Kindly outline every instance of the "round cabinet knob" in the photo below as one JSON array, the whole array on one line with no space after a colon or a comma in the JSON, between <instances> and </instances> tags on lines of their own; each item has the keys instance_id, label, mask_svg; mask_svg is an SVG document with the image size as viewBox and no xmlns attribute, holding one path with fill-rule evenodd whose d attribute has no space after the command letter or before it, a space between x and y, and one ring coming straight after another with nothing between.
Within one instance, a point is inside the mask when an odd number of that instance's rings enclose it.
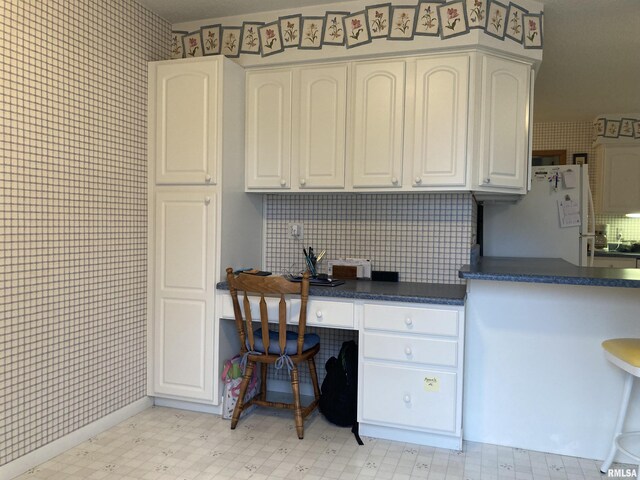
<instances>
[{"instance_id":1,"label":"round cabinet knob","mask_svg":"<svg viewBox=\"0 0 640 480\"><path fill-rule=\"evenodd\" d=\"M391 180L392 184L396 185L398 184L398 180L397 177L393 177Z\"/></svg>"},{"instance_id":2,"label":"round cabinet knob","mask_svg":"<svg viewBox=\"0 0 640 480\"><path fill-rule=\"evenodd\" d=\"M410 403L411 402L411 398L409 394L405 394L403 397L403 401L406 403Z\"/></svg>"},{"instance_id":3,"label":"round cabinet knob","mask_svg":"<svg viewBox=\"0 0 640 480\"><path fill-rule=\"evenodd\" d=\"M316 312L316 316L319 320L320 319L323 317L323 312L321 310L317 310Z\"/></svg>"},{"instance_id":4,"label":"round cabinet knob","mask_svg":"<svg viewBox=\"0 0 640 480\"><path fill-rule=\"evenodd\" d=\"M205 205L209 205L211 201L210 197L205 197Z\"/></svg>"},{"instance_id":5,"label":"round cabinet knob","mask_svg":"<svg viewBox=\"0 0 640 480\"><path fill-rule=\"evenodd\" d=\"M300 185L303 186L306 184L306 180L303 178L301 178L300 181Z\"/></svg>"},{"instance_id":6,"label":"round cabinet knob","mask_svg":"<svg viewBox=\"0 0 640 480\"><path fill-rule=\"evenodd\" d=\"M422 181L421 177L416 177L415 180L415 184L421 184L422 182Z\"/></svg>"},{"instance_id":7,"label":"round cabinet knob","mask_svg":"<svg viewBox=\"0 0 640 480\"><path fill-rule=\"evenodd\" d=\"M210 183L212 179L211 175L207 174L205 178L205 181L208 183Z\"/></svg>"},{"instance_id":8,"label":"round cabinet knob","mask_svg":"<svg viewBox=\"0 0 640 480\"><path fill-rule=\"evenodd\" d=\"M408 317L406 318L405 319L405 323L407 326L411 326L412 324L412 319Z\"/></svg>"},{"instance_id":9,"label":"round cabinet knob","mask_svg":"<svg viewBox=\"0 0 640 480\"><path fill-rule=\"evenodd\" d=\"M412 350L411 347L407 346L404 351L407 356L410 356L412 354Z\"/></svg>"},{"instance_id":10,"label":"round cabinet knob","mask_svg":"<svg viewBox=\"0 0 640 480\"><path fill-rule=\"evenodd\" d=\"M485 184L489 184L491 183L491 179L490 178L486 178L485 180Z\"/></svg>"},{"instance_id":11,"label":"round cabinet knob","mask_svg":"<svg viewBox=\"0 0 640 480\"><path fill-rule=\"evenodd\" d=\"M281 179L280 181L280 185L284 187L284 185L285 187L287 183L285 179Z\"/></svg>"}]
</instances>

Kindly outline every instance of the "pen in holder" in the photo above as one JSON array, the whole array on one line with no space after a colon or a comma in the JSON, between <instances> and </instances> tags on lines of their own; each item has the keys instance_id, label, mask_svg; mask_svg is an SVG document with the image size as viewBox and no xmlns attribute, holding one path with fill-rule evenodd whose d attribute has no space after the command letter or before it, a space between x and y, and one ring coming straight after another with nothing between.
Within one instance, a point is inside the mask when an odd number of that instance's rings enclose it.
<instances>
[{"instance_id":1,"label":"pen in holder","mask_svg":"<svg viewBox=\"0 0 640 480\"><path fill-rule=\"evenodd\" d=\"M316 266L317 258L313 252L313 248L309 247L308 251L303 247L303 251L308 269L310 273L313 278L317 278L317 273Z\"/></svg>"}]
</instances>

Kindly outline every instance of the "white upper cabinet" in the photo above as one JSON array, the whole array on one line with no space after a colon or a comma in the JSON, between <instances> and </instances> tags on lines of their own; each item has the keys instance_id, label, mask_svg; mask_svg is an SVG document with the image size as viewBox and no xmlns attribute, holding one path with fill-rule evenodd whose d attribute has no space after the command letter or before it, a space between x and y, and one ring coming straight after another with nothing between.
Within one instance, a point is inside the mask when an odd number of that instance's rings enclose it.
<instances>
[{"instance_id":1,"label":"white upper cabinet","mask_svg":"<svg viewBox=\"0 0 640 480\"><path fill-rule=\"evenodd\" d=\"M291 69L280 69L278 70L257 71L247 73L246 96L247 100L246 113L246 184L247 190L258 189L276 189L283 190L291 188L291 139L292 117L291 102L293 73Z\"/></svg>"},{"instance_id":2,"label":"white upper cabinet","mask_svg":"<svg viewBox=\"0 0 640 480\"><path fill-rule=\"evenodd\" d=\"M397 188L401 187L403 152L403 134L405 75L405 61L395 61L354 63L353 68L353 98L352 125L350 139L350 150L353 175L352 182L354 187Z\"/></svg>"},{"instance_id":3,"label":"white upper cabinet","mask_svg":"<svg viewBox=\"0 0 640 480\"><path fill-rule=\"evenodd\" d=\"M415 66L415 85L407 85L407 102L408 118L405 133L406 137L405 164L407 169L412 168L409 183L415 187L464 187L466 182L467 150L467 129L469 102L469 55L417 59ZM414 99L408 94L414 90Z\"/></svg>"},{"instance_id":4,"label":"white upper cabinet","mask_svg":"<svg viewBox=\"0 0 640 480\"><path fill-rule=\"evenodd\" d=\"M221 124L221 113L219 93L221 86L221 70L218 61L187 63L181 62L150 64L150 107L155 109L150 119L155 122L155 126L150 126L151 138L150 145L155 151L155 179L157 184L199 184L204 185L216 183L217 164L221 155L221 146L219 140Z\"/></svg>"},{"instance_id":5,"label":"white upper cabinet","mask_svg":"<svg viewBox=\"0 0 640 480\"><path fill-rule=\"evenodd\" d=\"M345 185L345 155L348 64L330 66L316 66L299 69L299 87L294 97L294 109L297 102L298 120L294 126L295 135L294 142L299 168L298 188L321 188L342 189Z\"/></svg>"},{"instance_id":6,"label":"white upper cabinet","mask_svg":"<svg viewBox=\"0 0 640 480\"><path fill-rule=\"evenodd\" d=\"M479 104L480 125L478 159L478 186L481 188L510 190L514 193L524 193L526 189L529 156L528 133L530 126L529 88L531 65L484 54L481 58L481 88Z\"/></svg>"},{"instance_id":7,"label":"white upper cabinet","mask_svg":"<svg viewBox=\"0 0 640 480\"><path fill-rule=\"evenodd\" d=\"M598 185L599 210L601 213L622 214L640 212L640 146L632 145L607 145L598 145L598 151L600 163L600 181Z\"/></svg>"}]
</instances>

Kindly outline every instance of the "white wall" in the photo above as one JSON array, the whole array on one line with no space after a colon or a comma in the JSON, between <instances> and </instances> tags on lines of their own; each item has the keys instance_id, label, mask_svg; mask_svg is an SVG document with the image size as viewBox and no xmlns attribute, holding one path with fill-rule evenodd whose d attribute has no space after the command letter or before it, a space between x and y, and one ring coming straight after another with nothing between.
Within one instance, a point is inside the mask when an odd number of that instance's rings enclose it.
<instances>
[{"instance_id":1,"label":"white wall","mask_svg":"<svg viewBox=\"0 0 640 480\"><path fill-rule=\"evenodd\" d=\"M623 387L623 373L604 358L601 341L611 337L640 337L640 291L631 288L593 287L506 282L470 281L466 317L465 381L463 416L464 439L468 440L602 460L608 451ZM636 401L631 404L627 426L640 431L640 388L635 388Z\"/></svg>"}]
</instances>

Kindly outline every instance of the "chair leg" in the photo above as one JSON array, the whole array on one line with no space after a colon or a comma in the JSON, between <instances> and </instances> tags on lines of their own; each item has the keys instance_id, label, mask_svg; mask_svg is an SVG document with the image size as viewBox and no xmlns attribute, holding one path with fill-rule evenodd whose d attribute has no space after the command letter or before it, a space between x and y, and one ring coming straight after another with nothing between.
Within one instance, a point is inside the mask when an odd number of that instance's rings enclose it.
<instances>
[{"instance_id":1,"label":"chair leg","mask_svg":"<svg viewBox=\"0 0 640 480\"><path fill-rule=\"evenodd\" d=\"M622 431L632 389L634 379L633 375L628 373L627 376L624 387L621 404L616 424L610 451L607 457L604 461L601 467L601 473L606 474L612 463L617 451L616 438Z\"/></svg>"},{"instance_id":2,"label":"chair leg","mask_svg":"<svg viewBox=\"0 0 640 480\"><path fill-rule=\"evenodd\" d=\"M266 400L267 390L267 382L268 364L264 363L260 363L261 374L260 400Z\"/></svg>"},{"instance_id":3,"label":"chair leg","mask_svg":"<svg viewBox=\"0 0 640 480\"><path fill-rule=\"evenodd\" d=\"M318 382L317 373L314 357L310 357L308 360L308 364L313 387L314 391L315 400L319 400L320 396L320 390Z\"/></svg>"},{"instance_id":4,"label":"chair leg","mask_svg":"<svg viewBox=\"0 0 640 480\"><path fill-rule=\"evenodd\" d=\"M294 366L290 373L291 373L291 382L293 395L294 411L294 420L298 437L298 438L303 440L304 432L301 401L300 400L299 379L297 366Z\"/></svg>"},{"instance_id":5,"label":"chair leg","mask_svg":"<svg viewBox=\"0 0 640 480\"><path fill-rule=\"evenodd\" d=\"M235 429L240 417L242 411L244 406L244 399L255 365L253 361L249 360L247 363L244 375L240 385L239 396L236 404L234 410L231 421L231 429Z\"/></svg>"}]
</instances>

